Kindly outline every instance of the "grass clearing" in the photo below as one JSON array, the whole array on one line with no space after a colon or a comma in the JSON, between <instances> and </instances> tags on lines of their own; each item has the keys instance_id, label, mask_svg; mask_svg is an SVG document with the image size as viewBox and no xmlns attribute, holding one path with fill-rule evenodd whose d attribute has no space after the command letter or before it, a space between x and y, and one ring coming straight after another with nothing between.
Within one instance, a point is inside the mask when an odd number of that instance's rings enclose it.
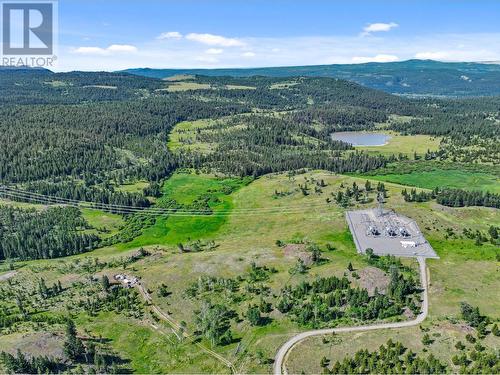
<instances>
[{"instance_id":1,"label":"grass clearing","mask_svg":"<svg viewBox=\"0 0 500 375\"><path fill-rule=\"evenodd\" d=\"M253 86L237 85L233 85L227 84L229 85L225 85L224 88L230 90L254 90L257 88Z\"/></svg>"},{"instance_id":2,"label":"grass clearing","mask_svg":"<svg viewBox=\"0 0 500 375\"><path fill-rule=\"evenodd\" d=\"M210 89L212 85L208 84L185 81L174 81L173 83L169 84L169 86L164 90L171 92L177 92L182 91L195 90Z\"/></svg>"},{"instance_id":3,"label":"grass clearing","mask_svg":"<svg viewBox=\"0 0 500 375\"><path fill-rule=\"evenodd\" d=\"M64 87L71 86L73 85L68 82L59 80L54 80L50 81L46 81L43 83L53 87L54 88L59 88Z\"/></svg>"},{"instance_id":4,"label":"grass clearing","mask_svg":"<svg viewBox=\"0 0 500 375\"><path fill-rule=\"evenodd\" d=\"M386 181L394 183L422 188L432 189L436 187L444 187L471 190L478 190L487 191L495 193L500 193L500 178L491 174L458 170L443 170L440 169L431 171L419 171L406 174L391 174L370 176L369 178L381 181Z\"/></svg>"},{"instance_id":5,"label":"grass clearing","mask_svg":"<svg viewBox=\"0 0 500 375\"><path fill-rule=\"evenodd\" d=\"M200 119L202 120L190 121L184 121L177 124L175 126L170 133L167 145L170 150L174 152L181 150L187 150L207 153L211 151L213 146L212 144L199 142L196 138L197 133L201 130L209 127L215 124L215 120L207 119Z\"/></svg>"},{"instance_id":6,"label":"grass clearing","mask_svg":"<svg viewBox=\"0 0 500 375\"><path fill-rule=\"evenodd\" d=\"M240 187L245 184L245 180L228 178L220 179L213 176L177 173L167 180L162 188L164 196L158 200L158 204L169 200L173 200L182 205L189 206L195 204L197 200L208 197L208 205L213 212L230 212L232 206L232 197L225 191L231 191ZM227 220L228 216L203 215L193 216L172 216L166 217L158 217L154 225L144 230L141 236L126 244L119 244L119 248L132 248L142 246L159 244L164 245L175 245L181 242L190 241L202 238L211 238Z\"/></svg>"},{"instance_id":7,"label":"grass clearing","mask_svg":"<svg viewBox=\"0 0 500 375\"><path fill-rule=\"evenodd\" d=\"M33 209L40 210L44 209L48 207L47 205L33 203L21 202L13 201L9 199L1 198L0 199L0 205L8 206L17 208L26 209Z\"/></svg>"},{"instance_id":8,"label":"grass clearing","mask_svg":"<svg viewBox=\"0 0 500 375\"><path fill-rule=\"evenodd\" d=\"M146 322L141 323L133 319L111 313L102 313L94 318L83 316L78 319L77 323L87 329L95 335L110 340L110 345L128 362L128 366L135 373L145 374L150 373L170 373L174 372L183 373L203 372L214 373L228 373L227 369L217 361L189 343L180 344L174 334L157 323L156 329Z\"/></svg>"},{"instance_id":9,"label":"grass clearing","mask_svg":"<svg viewBox=\"0 0 500 375\"><path fill-rule=\"evenodd\" d=\"M278 90L283 89L287 89L294 86L298 85L300 83L297 81L287 81L285 82L280 82L271 84L269 88L272 90L276 89Z\"/></svg>"},{"instance_id":10,"label":"grass clearing","mask_svg":"<svg viewBox=\"0 0 500 375\"><path fill-rule=\"evenodd\" d=\"M272 293L277 294L283 286L319 276L342 275L350 261L356 270L366 267L364 260L358 257L345 221L344 210L334 203L327 204L325 198L353 183L363 186L366 179L317 171L299 175L276 174L263 176L246 185L239 179L221 179L213 176L179 173L173 175L163 186L164 199L172 199L189 206L206 193L218 199L211 209L276 209L280 213L234 214L227 217L179 217L159 218L156 223L132 242L65 259L69 261L94 257L104 260L119 257L142 246L148 246L155 254L127 266L126 270L110 269L105 272L127 272L141 277L141 282L152 291L153 301L178 321L185 320L190 331L194 330L194 312L199 306L199 302L185 297L184 291L202 275L233 278L246 273L252 262L278 269L268 283ZM439 325L447 323L445 318L458 316L460 300L479 306L483 313L498 319L500 308L496 294L500 287L496 257L498 250L491 244L475 245L474 241L460 237L463 227L486 231L489 225L500 225L498 210L474 207L456 209L438 205L434 202L410 203L403 201L400 184L386 183L389 196L386 205L416 220L424 234L442 259L428 261L430 276L430 316L425 325L438 325L432 330L443 335L428 350L435 354L446 353L448 340L455 340L455 335ZM110 340L110 346L131 363L130 367L138 372L223 372L227 370L187 344L173 344L168 338L174 338L166 329L167 336L148 324L109 311L94 318L80 317L78 325ZM234 343L214 349L235 363L239 372L270 373L272 363L258 363L254 353L261 348L266 358L273 358L279 346L294 333L303 330L288 318L274 310L270 325L252 328L245 320L233 323ZM278 239L285 241L308 239L321 245L332 244L336 250L322 252L328 261L321 265L312 267L306 275L291 275L288 271L297 261L285 256L282 248L275 245ZM419 349L421 332L410 329L406 330L373 332L371 336L365 334L344 339L345 349L331 352L345 353L365 347L376 347L391 337L400 339L407 347ZM319 340L319 345L314 342L296 349L299 358L290 357L290 369L316 373L321 356L331 349ZM17 270L22 278L29 269L37 270L33 277L44 277L48 282L60 277L55 267L63 260L32 261ZM188 237L213 240L218 246L215 250L181 254L177 249L178 242ZM259 302L256 298L243 301L236 310L242 317L249 304ZM163 282L172 294L168 297L160 297L156 291ZM322 180L326 183L321 193L313 191L314 181ZM226 184L239 188L228 195L224 194L219 189ZM307 183L311 188L308 195L304 195L298 186ZM457 238L446 239L445 234L450 227ZM242 350L235 355L238 344Z\"/></svg>"},{"instance_id":11,"label":"grass clearing","mask_svg":"<svg viewBox=\"0 0 500 375\"><path fill-rule=\"evenodd\" d=\"M439 149L440 142L440 138L432 137L425 135L418 135L406 136L390 131L383 131L382 133L387 134L391 136L386 145L380 146L356 146L356 150L361 150L371 154L396 155L402 154L410 156L413 156L415 152L420 155L425 154L428 150L435 151Z\"/></svg>"},{"instance_id":12,"label":"grass clearing","mask_svg":"<svg viewBox=\"0 0 500 375\"><path fill-rule=\"evenodd\" d=\"M82 215L85 220L94 228L90 231L94 232L102 238L106 238L116 234L120 229L124 223L122 216L115 214L98 210L92 209L81 209Z\"/></svg>"},{"instance_id":13,"label":"grass clearing","mask_svg":"<svg viewBox=\"0 0 500 375\"><path fill-rule=\"evenodd\" d=\"M163 79L166 81L172 81L170 82L189 80L193 80L197 77L196 76L187 74L180 74L169 77Z\"/></svg>"},{"instance_id":14,"label":"grass clearing","mask_svg":"<svg viewBox=\"0 0 500 375\"><path fill-rule=\"evenodd\" d=\"M86 85L88 86L83 86L83 88L96 88L112 90L117 90L117 86L103 85Z\"/></svg>"},{"instance_id":15,"label":"grass clearing","mask_svg":"<svg viewBox=\"0 0 500 375\"><path fill-rule=\"evenodd\" d=\"M146 188L149 186L149 183L145 181L137 181L133 183L127 183L120 185L116 186L116 189L123 192L134 193L140 193Z\"/></svg>"}]
</instances>

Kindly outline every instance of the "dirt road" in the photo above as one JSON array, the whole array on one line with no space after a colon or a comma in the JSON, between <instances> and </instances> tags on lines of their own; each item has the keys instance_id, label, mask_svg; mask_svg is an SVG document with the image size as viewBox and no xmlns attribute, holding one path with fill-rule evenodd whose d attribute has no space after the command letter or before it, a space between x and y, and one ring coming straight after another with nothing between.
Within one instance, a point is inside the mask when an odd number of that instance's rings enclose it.
<instances>
[{"instance_id":1,"label":"dirt road","mask_svg":"<svg viewBox=\"0 0 500 375\"><path fill-rule=\"evenodd\" d=\"M428 312L428 291L427 272L425 258L421 257L416 257L419 264L421 285L423 290L423 299L421 312L414 320L401 322L376 324L363 326L344 327L327 329L322 329L303 332L293 337L284 344L277 352L273 368L273 373L276 375L287 374L285 363L288 355L295 345L299 342L305 339L313 336L324 335L335 333L340 333L360 331L365 331L383 329L389 329L409 327L417 325L421 323L426 319Z\"/></svg>"},{"instance_id":2,"label":"dirt road","mask_svg":"<svg viewBox=\"0 0 500 375\"><path fill-rule=\"evenodd\" d=\"M136 285L140 293L148 304L150 305L152 311L161 319L165 321L174 329L180 331L181 325L177 322L168 314L164 312L157 306L153 303L150 295L146 288L140 283ZM221 362L230 369L233 374L237 372L235 367L231 362L212 350L197 342L194 344L200 349L215 358ZM187 338L191 335L187 331L182 331L182 335ZM178 335L178 333L175 334Z\"/></svg>"}]
</instances>

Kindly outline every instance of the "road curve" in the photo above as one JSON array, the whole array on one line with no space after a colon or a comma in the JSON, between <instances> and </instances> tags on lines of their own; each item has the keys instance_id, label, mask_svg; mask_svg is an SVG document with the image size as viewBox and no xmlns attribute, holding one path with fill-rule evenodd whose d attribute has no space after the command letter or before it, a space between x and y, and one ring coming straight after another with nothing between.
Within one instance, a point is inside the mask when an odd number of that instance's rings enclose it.
<instances>
[{"instance_id":1,"label":"road curve","mask_svg":"<svg viewBox=\"0 0 500 375\"><path fill-rule=\"evenodd\" d=\"M280 347L275 357L273 368L273 374L278 375L287 374L286 367L284 366L287 356L293 347L299 342L307 338L314 336L338 333L384 329L403 328L417 325L421 323L426 319L428 312L428 289L427 274L425 258L421 257L416 257L419 264L421 285L423 290L423 299L421 312L414 320L401 322L376 324L363 326L344 327L323 329L308 331L299 334L293 337Z\"/></svg>"}]
</instances>

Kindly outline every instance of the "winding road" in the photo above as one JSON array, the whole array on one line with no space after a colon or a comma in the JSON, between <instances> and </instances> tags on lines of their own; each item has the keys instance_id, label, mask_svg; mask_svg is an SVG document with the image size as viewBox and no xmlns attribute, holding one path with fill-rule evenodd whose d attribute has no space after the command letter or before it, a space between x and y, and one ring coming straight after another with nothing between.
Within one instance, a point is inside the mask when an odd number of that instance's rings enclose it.
<instances>
[{"instance_id":1,"label":"winding road","mask_svg":"<svg viewBox=\"0 0 500 375\"><path fill-rule=\"evenodd\" d=\"M293 337L282 346L276 354L273 369L273 374L278 375L287 374L285 363L288 355L295 345L301 341L310 337L335 333L339 333L385 329L403 328L418 325L424 321L428 314L428 278L425 260L423 257L416 257L419 264L421 285L423 290L423 299L421 312L414 320L401 322L376 324L363 326L344 327L336 328L313 330L301 333Z\"/></svg>"}]
</instances>

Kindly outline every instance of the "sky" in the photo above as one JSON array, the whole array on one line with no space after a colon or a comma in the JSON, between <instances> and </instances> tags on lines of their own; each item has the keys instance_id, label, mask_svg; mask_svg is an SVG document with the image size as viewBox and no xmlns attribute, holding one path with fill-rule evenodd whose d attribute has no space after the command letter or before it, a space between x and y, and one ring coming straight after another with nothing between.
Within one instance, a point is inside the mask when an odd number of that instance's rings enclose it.
<instances>
[{"instance_id":1,"label":"sky","mask_svg":"<svg viewBox=\"0 0 500 375\"><path fill-rule=\"evenodd\" d=\"M447 61L500 61L500 1L426 0L364 0L288 0L178 0L58 0L58 64L56 70L116 70L141 67L160 68L205 68L281 66L400 61L414 58Z\"/></svg>"}]
</instances>

